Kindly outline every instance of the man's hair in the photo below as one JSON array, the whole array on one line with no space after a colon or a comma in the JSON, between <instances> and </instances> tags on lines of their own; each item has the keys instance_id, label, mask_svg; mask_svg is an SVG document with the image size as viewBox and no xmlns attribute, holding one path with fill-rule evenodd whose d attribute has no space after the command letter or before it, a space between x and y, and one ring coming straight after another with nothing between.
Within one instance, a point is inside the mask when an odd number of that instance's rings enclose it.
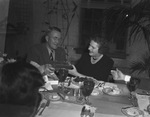
<instances>
[{"instance_id":1,"label":"man's hair","mask_svg":"<svg viewBox=\"0 0 150 117\"><path fill-rule=\"evenodd\" d=\"M39 70L29 63L18 61L20 62L8 63L6 64L2 67L0 83L0 103L7 104L19 105L34 106L38 106L40 101L41 101L39 93L39 88L44 85L44 81L42 77L42 75Z\"/></svg>"},{"instance_id":2,"label":"man's hair","mask_svg":"<svg viewBox=\"0 0 150 117\"><path fill-rule=\"evenodd\" d=\"M45 37L51 33L53 31L57 31L61 33L61 29L57 27L53 26L54 27L50 27L44 32L46 33L42 36L41 41L41 43L45 43L46 41Z\"/></svg>"},{"instance_id":3,"label":"man's hair","mask_svg":"<svg viewBox=\"0 0 150 117\"><path fill-rule=\"evenodd\" d=\"M60 32L61 32L61 29L57 27L53 26L54 27L49 27L47 31L47 34L54 30Z\"/></svg>"}]
</instances>

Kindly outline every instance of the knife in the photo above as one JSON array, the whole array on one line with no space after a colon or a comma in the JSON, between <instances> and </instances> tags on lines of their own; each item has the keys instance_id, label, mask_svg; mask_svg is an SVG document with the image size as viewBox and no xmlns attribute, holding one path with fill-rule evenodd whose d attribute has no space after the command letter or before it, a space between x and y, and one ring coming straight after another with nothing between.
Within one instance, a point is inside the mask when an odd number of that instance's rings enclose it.
<instances>
[{"instance_id":1,"label":"knife","mask_svg":"<svg viewBox=\"0 0 150 117\"><path fill-rule=\"evenodd\" d=\"M57 92L58 95L64 100L65 100L64 96L61 94Z\"/></svg>"}]
</instances>

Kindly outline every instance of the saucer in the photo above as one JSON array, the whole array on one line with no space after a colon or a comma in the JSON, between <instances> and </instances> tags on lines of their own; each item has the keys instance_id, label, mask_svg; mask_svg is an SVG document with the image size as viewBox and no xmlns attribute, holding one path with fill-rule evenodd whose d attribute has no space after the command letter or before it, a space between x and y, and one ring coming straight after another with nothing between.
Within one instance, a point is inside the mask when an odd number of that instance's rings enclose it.
<instances>
[{"instance_id":1,"label":"saucer","mask_svg":"<svg viewBox=\"0 0 150 117\"><path fill-rule=\"evenodd\" d=\"M94 89L91 94L92 96L96 96L100 94L98 93L100 93L98 89Z\"/></svg>"},{"instance_id":2,"label":"saucer","mask_svg":"<svg viewBox=\"0 0 150 117\"><path fill-rule=\"evenodd\" d=\"M49 95L49 99L52 101L56 101L60 100L60 96L56 93L51 93L53 94Z\"/></svg>"},{"instance_id":3,"label":"saucer","mask_svg":"<svg viewBox=\"0 0 150 117\"><path fill-rule=\"evenodd\" d=\"M115 96L121 95L121 90L119 88L115 87L105 87L104 89L103 87L103 92L106 94L110 95Z\"/></svg>"},{"instance_id":4,"label":"saucer","mask_svg":"<svg viewBox=\"0 0 150 117\"><path fill-rule=\"evenodd\" d=\"M122 113L128 117L143 117L144 115L143 111L139 110L139 108L137 107L126 107L121 109Z\"/></svg>"}]
</instances>

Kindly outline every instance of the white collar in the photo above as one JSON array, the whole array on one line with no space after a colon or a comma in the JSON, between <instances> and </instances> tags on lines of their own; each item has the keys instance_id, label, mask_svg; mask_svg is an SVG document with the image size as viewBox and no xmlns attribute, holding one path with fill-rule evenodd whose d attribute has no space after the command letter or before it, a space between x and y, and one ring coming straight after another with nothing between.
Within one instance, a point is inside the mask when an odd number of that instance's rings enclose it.
<instances>
[{"instance_id":1,"label":"white collar","mask_svg":"<svg viewBox=\"0 0 150 117\"><path fill-rule=\"evenodd\" d=\"M93 59L93 57L91 57L91 63L94 64L98 62L103 56L103 54L101 54L97 59Z\"/></svg>"}]
</instances>

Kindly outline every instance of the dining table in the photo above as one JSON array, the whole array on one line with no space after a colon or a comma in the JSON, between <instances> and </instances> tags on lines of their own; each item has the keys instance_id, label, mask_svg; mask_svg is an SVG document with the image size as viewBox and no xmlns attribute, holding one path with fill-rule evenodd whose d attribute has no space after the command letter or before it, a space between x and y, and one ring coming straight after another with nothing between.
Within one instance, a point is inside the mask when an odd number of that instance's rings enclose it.
<instances>
[{"instance_id":1,"label":"dining table","mask_svg":"<svg viewBox=\"0 0 150 117\"><path fill-rule=\"evenodd\" d=\"M89 97L89 101L91 104L90 106L94 108L95 108L95 110L94 117L126 117L126 115L122 113L121 109L123 108L132 106L131 100L129 98L129 92L127 89L125 84L113 83L105 82L105 86L109 85L116 86L121 89L122 93L121 95L109 95L105 93L101 90L100 89L100 93L97 95L90 95ZM42 114L37 113L36 117L81 117L81 111L84 105L85 104L82 104L74 103L63 100L52 101L50 100L49 104L43 110ZM52 85L52 92L55 88L53 87L57 87L58 84L57 83ZM45 92L46 94L46 91Z\"/></svg>"}]
</instances>

